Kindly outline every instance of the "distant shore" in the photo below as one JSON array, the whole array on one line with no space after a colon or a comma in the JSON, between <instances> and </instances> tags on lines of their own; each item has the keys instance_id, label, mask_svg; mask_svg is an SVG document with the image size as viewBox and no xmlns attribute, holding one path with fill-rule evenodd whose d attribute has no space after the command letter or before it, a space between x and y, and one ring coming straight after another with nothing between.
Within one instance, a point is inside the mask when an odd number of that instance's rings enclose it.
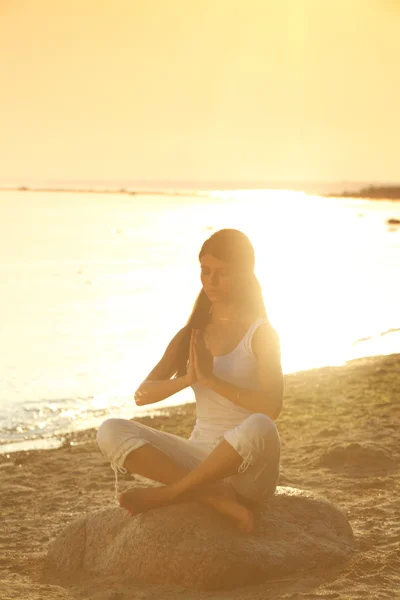
<instances>
[{"instance_id":1,"label":"distant shore","mask_svg":"<svg viewBox=\"0 0 400 600\"><path fill-rule=\"evenodd\" d=\"M102 189L80 188L44 188L28 187L22 186L24 187L12 188L0 188L0 191L7 191L34 192L45 193L43 192L62 193L109 194L124 194L133 196L138 195L144 195L148 194L155 195L175 195L181 193L185 195L190 195L196 192L189 190L185 191L175 190L131 190L123 188L115 189Z\"/></svg>"},{"instance_id":2,"label":"distant shore","mask_svg":"<svg viewBox=\"0 0 400 600\"><path fill-rule=\"evenodd\" d=\"M313 185L288 184L251 184L224 185L190 187L178 184L174 187L170 185L164 187L138 186L133 189L124 187L106 188L84 188L78 187L74 188L62 187L33 187L27 186L11 187L0 187L0 192L5 191L36 192L102 194L122 194L131 196L140 195L199 196L220 190L224 192L243 190L247 191L268 190L302 192L307 195L317 196L329 198L341 198L375 200L400 200L400 185L371 185L357 189L345 189L340 192L316 190Z\"/></svg>"},{"instance_id":3,"label":"distant shore","mask_svg":"<svg viewBox=\"0 0 400 600\"><path fill-rule=\"evenodd\" d=\"M381 187L375 186L369 186L362 189L358 191L344 191L339 193L325 194L325 197L359 198L369 200L400 200L400 186L385 186Z\"/></svg>"}]
</instances>

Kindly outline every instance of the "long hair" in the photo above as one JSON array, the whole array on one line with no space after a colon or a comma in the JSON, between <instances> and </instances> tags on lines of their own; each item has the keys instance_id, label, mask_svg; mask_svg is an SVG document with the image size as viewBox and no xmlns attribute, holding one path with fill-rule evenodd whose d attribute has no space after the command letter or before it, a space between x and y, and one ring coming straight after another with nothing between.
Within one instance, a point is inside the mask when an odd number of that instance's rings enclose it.
<instances>
[{"instance_id":1,"label":"long hair","mask_svg":"<svg viewBox=\"0 0 400 600\"><path fill-rule=\"evenodd\" d=\"M209 254L232 265L238 273L237 282L235 289L235 301L255 320L259 318L267 318L266 310L260 284L254 273L255 256L253 247L247 236L241 231L234 229L222 229L211 235L203 244L199 254L199 261L204 255ZM174 377L180 377L186 374L189 355L189 346L192 329L204 330L211 319L210 309L212 305L203 288L198 295L189 318L184 328L184 334L181 338L176 357Z\"/></svg>"}]
</instances>

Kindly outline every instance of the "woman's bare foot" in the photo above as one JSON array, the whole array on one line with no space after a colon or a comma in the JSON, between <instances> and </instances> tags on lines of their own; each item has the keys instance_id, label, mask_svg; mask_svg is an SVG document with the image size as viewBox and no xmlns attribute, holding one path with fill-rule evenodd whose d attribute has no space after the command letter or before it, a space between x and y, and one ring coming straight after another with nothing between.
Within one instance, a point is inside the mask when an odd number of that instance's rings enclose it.
<instances>
[{"instance_id":1,"label":"woman's bare foot","mask_svg":"<svg viewBox=\"0 0 400 600\"><path fill-rule=\"evenodd\" d=\"M252 511L239 501L237 494L233 487L228 482L222 482L213 486L205 493L197 496L193 495L182 497L181 501L196 500L211 506L221 514L229 518L239 530L245 533L250 533L254 528L254 515ZM158 507L176 503L173 484L169 486L164 486L144 488L134 487L121 494L119 501L120 506L126 509L134 516Z\"/></svg>"},{"instance_id":2,"label":"woman's bare foot","mask_svg":"<svg viewBox=\"0 0 400 600\"><path fill-rule=\"evenodd\" d=\"M168 486L160 486L156 487L148 487L144 488L134 487L129 489L120 495L119 500L119 505L129 511L133 516L161 506L171 503L172 498L169 498L168 490Z\"/></svg>"},{"instance_id":3,"label":"woman's bare foot","mask_svg":"<svg viewBox=\"0 0 400 600\"><path fill-rule=\"evenodd\" d=\"M214 486L210 494L201 498L201 501L211 506L219 512L232 520L238 529L244 533L251 533L254 528L254 515L252 511L239 501L237 494L232 485L226 482Z\"/></svg>"}]
</instances>

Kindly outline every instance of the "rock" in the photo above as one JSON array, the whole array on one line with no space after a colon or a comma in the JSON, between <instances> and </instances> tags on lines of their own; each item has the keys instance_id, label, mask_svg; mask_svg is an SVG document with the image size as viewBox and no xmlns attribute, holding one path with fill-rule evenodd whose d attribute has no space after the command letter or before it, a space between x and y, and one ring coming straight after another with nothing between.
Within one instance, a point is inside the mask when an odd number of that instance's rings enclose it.
<instances>
[{"instance_id":1,"label":"rock","mask_svg":"<svg viewBox=\"0 0 400 600\"><path fill-rule=\"evenodd\" d=\"M274 496L268 499L257 516L256 529L252 535L241 534L229 522L208 507L196 503L176 505L161 508L133 517L119 506L89 514L72 523L51 543L47 558L47 569L54 579L55 570L60 577L76 578L81 573L97 578L115 576L144 583L176 584L195 589L230 589L274 579L292 572L327 566L346 559L352 551L353 539L351 527L342 513L328 501L311 493L288 487L280 487Z\"/></svg>"},{"instance_id":2,"label":"rock","mask_svg":"<svg viewBox=\"0 0 400 600\"><path fill-rule=\"evenodd\" d=\"M366 443L334 444L330 445L319 461L320 466L334 468L342 470L350 469L352 472L358 471L360 475L368 475L374 472L388 472L394 465L393 458L386 448L374 443L364 442Z\"/></svg>"}]
</instances>

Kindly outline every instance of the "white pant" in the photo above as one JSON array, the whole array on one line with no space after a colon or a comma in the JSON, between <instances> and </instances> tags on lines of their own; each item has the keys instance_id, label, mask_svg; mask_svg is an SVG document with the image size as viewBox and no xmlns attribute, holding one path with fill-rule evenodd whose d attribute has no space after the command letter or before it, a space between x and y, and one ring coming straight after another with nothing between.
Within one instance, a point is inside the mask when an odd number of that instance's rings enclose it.
<instances>
[{"instance_id":1,"label":"white pant","mask_svg":"<svg viewBox=\"0 0 400 600\"><path fill-rule=\"evenodd\" d=\"M223 437L238 453L242 457L243 461L236 474L227 479L241 495L256 502L261 502L264 497L274 493L277 484L279 473L280 441L278 432L274 423L270 418L262 414L254 413L233 429L226 432ZM166 432L160 431L130 420L112 418L105 421L98 430L97 437L98 444L103 454L110 462L115 471L126 472L124 465L125 459L130 453L146 443L150 444L162 451L176 462L189 470L193 469L209 455L215 445L208 445L174 435Z\"/></svg>"}]
</instances>

